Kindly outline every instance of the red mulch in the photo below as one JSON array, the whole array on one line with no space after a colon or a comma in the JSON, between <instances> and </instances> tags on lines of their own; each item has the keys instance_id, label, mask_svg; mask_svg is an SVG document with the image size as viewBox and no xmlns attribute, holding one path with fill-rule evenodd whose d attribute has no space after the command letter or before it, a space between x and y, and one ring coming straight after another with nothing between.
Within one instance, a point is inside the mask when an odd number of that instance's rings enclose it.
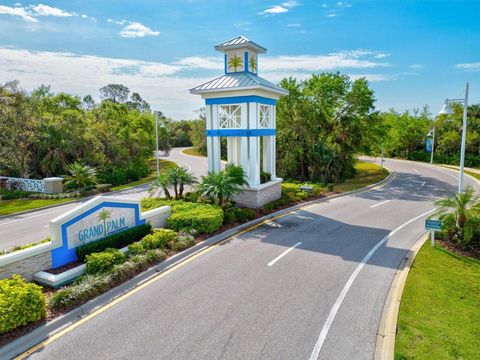
<instances>
[{"instance_id":1,"label":"red mulch","mask_svg":"<svg viewBox=\"0 0 480 360\"><path fill-rule=\"evenodd\" d=\"M470 249L466 250L462 249L457 245L453 243L443 240L438 240L437 238L436 242L442 247L456 254L461 256L474 258L480 260L480 250L476 249Z\"/></svg>"},{"instance_id":2,"label":"red mulch","mask_svg":"<svg viewBox=\"0 0 480 360\"><path fill-rule=\"evenodd\" d=\"M83 263L77 260L77 261L69 263L60 267L55 269L51 269L45 270L47 272L53 274L59 274L83 264Z\"/></svg>"}]
</instances>

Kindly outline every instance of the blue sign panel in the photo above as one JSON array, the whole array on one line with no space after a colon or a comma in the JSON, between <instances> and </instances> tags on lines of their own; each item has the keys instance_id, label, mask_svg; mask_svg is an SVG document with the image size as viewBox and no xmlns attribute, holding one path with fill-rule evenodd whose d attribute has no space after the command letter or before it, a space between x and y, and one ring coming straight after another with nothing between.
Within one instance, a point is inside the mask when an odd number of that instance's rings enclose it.
<instances>
[{"instance_id":1,"label":"blue sign panel","mask_svg":"<svg viewBox=\"0 0 480 360\"><path fill-rule=\"evenodd\" d=\"M57 268L69 263L77 260L76 252L76 248L85 244L102 239L108 236L145 223L145 219L140 218L140 207L138 202L116 202L109 199L104 199L100 197L81 205L65 215L51 221L51 228L52 240L56 245L52 250L52 268Z\"/></svg>"},{"instance_id":2,"label":"blue sign panel","mask_svg":"<svg viewBox=\"0 0 480 360\"><path fill-rule=\"evenodd\" d=\"M426 144L426 152L432 152L432 139L428 138L427 137Z\"/></svg>"},{"instance_id":3,"label":"blue sign panel","mask_svg":"<svg viewBox=\"0 0 480 360\"><path fill-rule=\"evenodd\" d=\"M442 222L439 220L430 219L426 219L425 224L425 229L428 230L441 230L442 228Z\"/></svg>"}]
</instances>

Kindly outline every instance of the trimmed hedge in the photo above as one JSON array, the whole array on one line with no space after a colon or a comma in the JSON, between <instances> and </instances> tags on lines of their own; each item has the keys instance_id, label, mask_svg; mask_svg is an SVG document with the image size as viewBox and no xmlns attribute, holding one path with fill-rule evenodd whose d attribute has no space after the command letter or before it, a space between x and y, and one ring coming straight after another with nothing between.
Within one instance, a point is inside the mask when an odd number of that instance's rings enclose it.
<instances>
[{"instance_id":1,"label":"trimmed hedge","mask_svg":"<svg viewBox=\"0 0 480 360\"><path fill-rule=\"evenodd\" d=\"M224 216L224 222L227 224L231 224L237 222L244 222L249 221L254 219L256 215L256 211L253 209L248 208L244 208L230 207L225 211Z\"/></svg>"},{"instance_id":2,"label":"trimmed hedge","mask_svg":"<svg viewBox=\"0 0 480 360\"><path fill-rule=\"evenodd\" d=\"M188 202L175 200L167 200L155 198L146 198L141 201L143 210L147 210L167 205L172 207L172 213L167 221L168 227L176 231L185 231L189 232L194 231L198 234L205 233L212 233L219 229L223 222L223 211L219 206L209 204Z\"/></svg>"},{"instance_id":3,"label":"trimmed hedge","mask_svg":"<svg viewBox=\"0 0 480 360\"><path fill-rule=\"evenodd\" d=\"M126 260L126 256L121 252L117 249L109 248L99 253L93 253L86 256L86 273L89 274L103 273L108 272L113 269L114 266L122 263Z\"/></svg>"},{"instance_id":4,"label":"trimmed hedge","mask_svg":"<svg viewBox=\"0 0 480 360\"><path fill-rule=\"evenodd\" d=\"M155 229L153 233L145 236L144 238L139 241L143 249L148 250L158 249L162 249L167 248L169 244L173 244L174 242L178 240L178 234L174 230L168 229Z\"/></svg>"},{"instance_id":5,"label":"trimmed hedge","mask_svg":"<svg viewBox=\"0 0 480 360\"><path fill-rule=\"evenodd\" d=\"M149 223L132 228L128 229L119 233L113 234L102 239L94 241L76 248L76 252L77 256L80 261L85 261L86 256L93 253L98 253L108 248L121 248L133 243L139 240L145 236L151 233L151 226Z\"/></svg>"},{"instance_id":6,"label":"trimmed hedge","mask_svg":"<svg viewBox=\"0 0 480 360\"><path fill-rule=\"evenodd\" d=\"M46 302L40 286L32 283L26 283L23 278L17 275L13 275L12 279L6 279L0 280L0 334L8 332L20 326L23 326L31 322L38 321L46 316Z\"/></svg>"}]
</instances>

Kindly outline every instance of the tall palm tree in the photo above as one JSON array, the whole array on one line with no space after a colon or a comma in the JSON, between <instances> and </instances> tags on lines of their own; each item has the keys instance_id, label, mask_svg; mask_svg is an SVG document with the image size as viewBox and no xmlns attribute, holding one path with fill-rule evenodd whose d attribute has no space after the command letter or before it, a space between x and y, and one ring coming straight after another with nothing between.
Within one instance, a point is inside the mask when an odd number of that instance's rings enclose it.
<instances>
[{"instance_id":1,"label":"tall palm tree","mask_svg":"<svg viewBox=\"0 0 480 360\"><path fill-rule=\"evenodd\" d=\"M234 68L235 73L236 72L238 67L241 67L243 63L241 57L240 57L235 54L230 58L228 63L229 67Z\"/></svg>"},{"instance_id":2,"label":"tall palm tree","mask_svg":"<svg viewBox=\"0 0 480 360\"><path fill-rule=\"evenodd\" d=\"M104 209L98 214L97 218L99 221L103 221L104 229L104 238L108 235L107 232L106 220L110 218L110 213L108 210Z\"/></svg>"},{"instance_id":3,"label":"tall palm tree","mask_svg":"<svg viewBox=\"0 0 480 360\"><path fill-rule=\"evenodd\" d=\"M439 209L437 214L444 224L444 227L447 233L447 236L464 248L468 247L473 239L475 227L480 223L479 214L479 206L477 199L474 195L474 189L469 185L466 190L447 198L441 199L436 201L436 205Z\"/></svg>"},{"instance_id":4,"label":"tall palm tree","mask_svg":"<svg viewBox=\"0 0 480 360\"><path fill-rule=\"evenodd\" d=\"M96 184L98 183L97 178L97 171L95 168L75 162L75 163L68 165L66 168L69 174L66 178L66 185L76 188L80 188Z\"/></svg>"}]
</instances>

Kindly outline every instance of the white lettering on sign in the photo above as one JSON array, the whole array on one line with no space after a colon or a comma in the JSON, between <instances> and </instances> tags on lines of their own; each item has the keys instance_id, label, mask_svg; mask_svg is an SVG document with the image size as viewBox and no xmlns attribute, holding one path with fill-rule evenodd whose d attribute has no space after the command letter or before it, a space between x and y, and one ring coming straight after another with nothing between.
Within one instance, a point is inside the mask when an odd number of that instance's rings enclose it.
<instances>
[{"instance_id":1,"label":"white lettering on sign","mask_svg":"<svg viewBox=\"0 0 480 360\"><path fill-rule=\"evenodd\" d=\"M75 248L84 244L101 239L113 234L135 226L135 210L130 208L103 207L88 215L67 227L66 232L68 243L68 248Z\"/></svg>"}]
</instances>

